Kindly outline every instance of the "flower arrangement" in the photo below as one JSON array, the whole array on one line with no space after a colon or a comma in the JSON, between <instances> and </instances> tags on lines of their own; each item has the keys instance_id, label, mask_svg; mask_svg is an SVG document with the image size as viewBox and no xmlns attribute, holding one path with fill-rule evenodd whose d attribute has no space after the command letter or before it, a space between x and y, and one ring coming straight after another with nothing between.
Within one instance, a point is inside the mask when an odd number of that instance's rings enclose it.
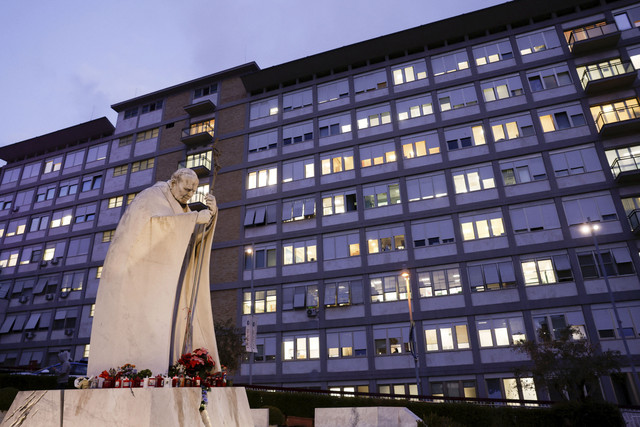
<instances>
[{"instance_id":1,"label":"flower arrangement","mask_svg":"<svg viewBox=\"0 0 640 427\"><path fill-rule=\"evenodd\" d=\"M190 353L183 354L178 361L179 369L183 370L186 375L193 377L197 376L204 378L214 369L215 363L212 357L205 348L199 348Z\"/></svg>"},{"instance_id":2,"label":"flower arrangement","mask_svg":"<svg viewBox=\"0 0 640 427\"><path fill-rule=\"evenodd\" d=\"M132 364L127 363L122 366L118 368L118 376L123 377L130 379L135 379L137 376L137 372L138 374L136 367Z\"/></svg>"}]
</instances>

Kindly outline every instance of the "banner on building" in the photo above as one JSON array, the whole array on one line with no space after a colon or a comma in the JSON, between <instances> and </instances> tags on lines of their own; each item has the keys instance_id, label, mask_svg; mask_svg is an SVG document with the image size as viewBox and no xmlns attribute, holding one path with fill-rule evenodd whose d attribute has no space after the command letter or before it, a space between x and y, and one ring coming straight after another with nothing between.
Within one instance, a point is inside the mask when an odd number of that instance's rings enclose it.
<instances>
[{"instance_id":1,"label":"banner on building","mask_svg":"<svg viewBox=\"0 0 640 427\"><path fill-rule=\"evenodd\" d=\"M245 342L246 342L245 346L246 352L255 353L257 352L256 338L257 336L257 319L252 315L247 317L245 327Z\"/></svg>"}]
</instances>

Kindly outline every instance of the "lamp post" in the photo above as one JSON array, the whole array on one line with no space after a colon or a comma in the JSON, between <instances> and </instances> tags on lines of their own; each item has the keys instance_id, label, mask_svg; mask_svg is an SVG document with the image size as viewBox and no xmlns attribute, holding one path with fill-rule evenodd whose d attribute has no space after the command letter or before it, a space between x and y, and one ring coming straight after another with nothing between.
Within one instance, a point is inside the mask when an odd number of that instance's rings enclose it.
<instances>
[{"instance_id":1,"label":"lamp post","mask_svg":"<svg viewBox=\"0 0 640 427\"><path fill-rule=\"evenodd\" d=\"M410 351L412 355L414 360L415 374L418 392L418 395L422 395L422 391L421 382L419 377L418 360L417 346L415 332L415 323L413 318L413 314L411 293L410 278L410 274L407 268L403 268L401 275L405 280L410 321L409 343L410 347Z\"/></svg>"},{"instance_id":2,"label":"lamp post","mask_svg":"<svg viewBox=\"0 0 640 427\"><path fill-rule=\"evenodd\" d=\"M632 371L632 375L636 394L640 393L640 380L634 364L628 343L622 327L622 322L618 310L613 292L609 281L608 276L599 247L596 232L601 227L596 223L592 223L590 218L587 216L587 221L581 228L581 232L584 234L589 234L593 237L593 241L598 261L598 266L602 272L603 277L616 320L619 334L622 339L626 355Z\"/></svg>"},{"instance_id":3,"label":"lamp post","mask_svg":"<svg viewBox=\"0 0 640 427\"><path fill-rule=\"evenodd\" d=\"M254 245L252 242L251 246L245 249L245 253L247 257L250 257L251 265L250 288L250 294L251 300L250 311L245 330L246 341L247 345L245 350L249 352L249 384L252 385L252 366L254 357L255 341L255 332L254 328L255 322L253 312L254 314L254 269L255 265L254 261Z\"/></svg>"}]
</instances>

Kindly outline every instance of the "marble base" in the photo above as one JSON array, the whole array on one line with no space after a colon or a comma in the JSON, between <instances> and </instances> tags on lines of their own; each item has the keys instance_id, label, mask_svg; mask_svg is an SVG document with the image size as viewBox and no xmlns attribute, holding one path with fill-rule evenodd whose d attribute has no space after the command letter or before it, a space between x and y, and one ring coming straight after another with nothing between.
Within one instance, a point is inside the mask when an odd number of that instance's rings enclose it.
<instances>
[{"instance_id":1,"label":"marble base","mask_svg":"<svg viewBox=\"0 0 640 427\"><path fill-rule=\"evenodd\" d=\"M357 427L415 427L421 419L405 407L347 407L345 408L316 408L315 412L314 427L321 427L350 426Z\"/></svg>"},{"instance_id":2,"label":"marble base","mask_svg":"<svg viewBox=\"0 0 640 427\"><path fill-rule=\"evenodd\" d=\"M58 427L62 425L66 427L82 427L171 426L206 426L199 408L201 400L201 390L197 388L160 388L156 389L137 388L133 389L102 389L64 390L63 403L61 390L20 391L2 421L0 427L19 425L23 427ZM207 415L211 426L220 427L253 427L254 424L245 389L240 387L221 387L211 389L208 395Z\"/></svg>"}]
</instances>

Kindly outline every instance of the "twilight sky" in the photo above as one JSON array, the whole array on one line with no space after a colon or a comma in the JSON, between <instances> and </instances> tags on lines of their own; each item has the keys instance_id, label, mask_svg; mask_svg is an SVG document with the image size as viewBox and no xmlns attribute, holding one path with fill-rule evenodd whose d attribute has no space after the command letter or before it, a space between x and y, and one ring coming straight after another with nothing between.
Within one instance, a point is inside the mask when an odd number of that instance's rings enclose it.
<instances>
[{"instance_id":1,"label":"twilight sky","mask_svg":"<svg viewBox=\"0 0 640 427\"><path fill-rule=\"evenodd\" d=\"M28 139L106 115L115 126L116 113L109 107L115 103L252 61L265 68L300 58L505 2L505 0L383 0L179 0L0 0L0 115L3 124L0 128L0 146Z\"/></svg>"}]
</instances>

